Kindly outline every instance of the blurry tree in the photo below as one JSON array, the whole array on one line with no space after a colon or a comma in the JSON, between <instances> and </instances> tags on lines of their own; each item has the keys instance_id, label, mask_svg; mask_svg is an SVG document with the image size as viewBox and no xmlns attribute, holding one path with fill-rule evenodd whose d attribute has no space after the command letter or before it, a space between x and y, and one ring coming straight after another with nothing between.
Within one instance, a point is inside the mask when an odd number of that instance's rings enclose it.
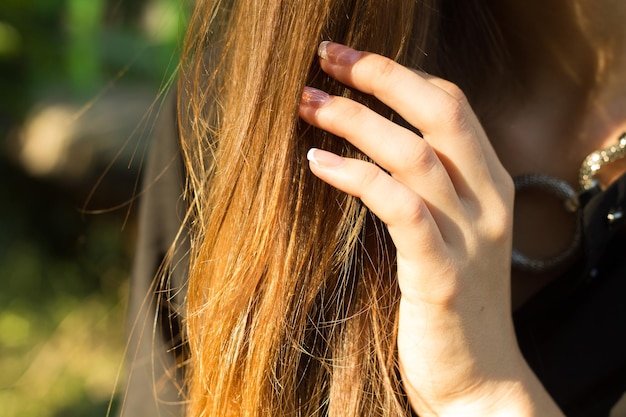
<instances>
[{"instance_id":1,"label":"blurry tree","mask_svg":"<svg viewBox=\"0 0 626 417\"><path fill-rule=\"evenodd\" d=\"M126 209L99 216L85 215L80 210L99 173L104 171L103 166L95 166L92 173L73 182L61 182L52 178L31 176L9 156L20 134L41 109L70 109L70 115L77 119L72 127L97 124L95 115L104 117L103 125L119 125L116 114L103 114L116 109L128 113L122 105L98 105L124 99L122 104L134 106L129 97L144 94L143 100L149 104L162 84L174 72L181 17L181 0L0 0L0 196L0 275L2 279L0 299L0 414L4 417L37 417L104 416L112 393L124 343L123 335L124 297L132 246L133 217L126 221ZM131 198L140 165L123 160L123 168L113 172L97 196L95 208L103 208ZM109 130L97 137L115 151L129 137L128 132ZM48 134L59 128L51 118L39 134L37 147L46 152ZM129 148L136 147L139 161L145 146L130 143ZM100 157L105 162L113 160L113 152ZM141 119L130 123L140 127Z\"/></svg>"}]
</instances>

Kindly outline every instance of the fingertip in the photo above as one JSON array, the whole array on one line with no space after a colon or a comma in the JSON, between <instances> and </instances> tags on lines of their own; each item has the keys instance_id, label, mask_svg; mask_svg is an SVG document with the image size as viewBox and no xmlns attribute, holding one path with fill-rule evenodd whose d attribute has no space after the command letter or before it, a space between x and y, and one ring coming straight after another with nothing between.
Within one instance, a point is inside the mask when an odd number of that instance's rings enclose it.
<instances>
[{"instance_id":1,"label":"fingertip","mask_svg":"<svg viewBox=\"0 0 626 417\"><path fill-rule=\"evenodd\" d=\"M340 166L344 163L345 159L340 156L330 152L315 148L311 148L307 153L307 158L314 166L322 168L336 168Z\"/></svg>"},{"instance_id":2,"label":"fingertip","mask_svg":"<svg viewBox=\"0 0 626 417\"><path fill-rule=\"evenodd\" d=\"M318 163L315 157L315 151L318 149L314 148L311 148L307 153L306 157L308 161L309 161L314 165L318 165Z\"/></svg>"},{"instance_id":3,"label":"fingertip","mask_svg":"<svg viewBox=\"0 0 626 417\"><path fill-rule=\"evenodd\" d=\"M318 49L318 51L317 52L319 57L326 60L328 59L328 56L327 47L330 42L331 41L323 41L319 44Z\"/></svg>"},{"instance_id":4,"label":"fingertip","mask_svg":"<svg viewBox=\"0 0 626 417\"><path fill-rule=\"evenodd\" d=\"M361 52L342 44L329 41L322 41L318 47L318 56L323 60L335 65L344 66L349 66L353 64L362 56Z\"/></svg>"},{"instance_id":5,"label":"fingertip","mask_svg":"<svg viewBox=\"0 0 626 417\"><path fill-rule=\"evenodd\" d=\"M303 107L307 107L318 108L326 104L330 101L332 97L327 93L323 91L313 87L305 86L302 93L301 98L300 105Z\"/></svg>"}]
</instances>

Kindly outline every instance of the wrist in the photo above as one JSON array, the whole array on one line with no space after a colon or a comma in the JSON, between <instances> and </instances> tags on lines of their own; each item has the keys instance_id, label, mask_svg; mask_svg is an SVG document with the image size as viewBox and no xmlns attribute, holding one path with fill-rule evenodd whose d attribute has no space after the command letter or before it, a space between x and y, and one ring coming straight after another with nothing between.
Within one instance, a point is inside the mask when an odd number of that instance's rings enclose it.
<instances>
[{"instance_id":1,"label":"wrist","mask_svg":"<svg viewBox=\"0 0 626 417\"><path fill-rule=\"evenodd\" d=\"M409 400L413 408L421 417L434 416L472 417L509 416L564 416L526 362L518 347L510 315L496 312L491 313L488 306L473 313L442 309L440 307L416 306L401 300L398 339L398 349L402 379Z\"/></svg>"},{"instance_id":2,"label":"wrist","mask_svg":"<svg viewBox=\"0 0 626 417\"><path fill-rule=\"evenodd\" d=\"M538 379L520 356L521 362L508 372L511 377L495 380L487 380L477 381L463 392L448 393L437 398L425 398L408 385L406 389L409 400L414 410L422 417L517 417L563 417L564 415Z\"/></svg>"}]
</instances>

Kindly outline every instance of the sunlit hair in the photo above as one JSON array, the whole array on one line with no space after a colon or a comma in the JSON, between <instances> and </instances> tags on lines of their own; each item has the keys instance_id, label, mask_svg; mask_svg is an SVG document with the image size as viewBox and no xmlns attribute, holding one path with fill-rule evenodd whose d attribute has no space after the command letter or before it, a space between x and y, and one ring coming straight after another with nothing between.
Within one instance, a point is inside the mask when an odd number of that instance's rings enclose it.
<instances>
[{"instance_id":1,"label":"sunlit hair","mask_svg":"<svg viewBox=\"0 0 626 417\"><path fill-rule=\"evenodd\" d=\"M398 377L395 337L399 292L394 274L395 252L383 225L357 200L334 190L311 175L305 156L311 146L354 157L365 158L343 141L298 121L297 110L302 88L309 84L334 94L355 98L390 118L396 117L381 104L330 79L320 71L315 52L320 41L332 40L384 55L410 66L444 74L446 45L440 26L441 2L434 0L249 0L236 1L198 0L190 25L183 58L179 96L180 128L189 188L191 259L184 334L189 345L187 399L187 416L398 416L411 414ZM476 10L467 4L460 9Z\"/></svg>"}]
</instances>

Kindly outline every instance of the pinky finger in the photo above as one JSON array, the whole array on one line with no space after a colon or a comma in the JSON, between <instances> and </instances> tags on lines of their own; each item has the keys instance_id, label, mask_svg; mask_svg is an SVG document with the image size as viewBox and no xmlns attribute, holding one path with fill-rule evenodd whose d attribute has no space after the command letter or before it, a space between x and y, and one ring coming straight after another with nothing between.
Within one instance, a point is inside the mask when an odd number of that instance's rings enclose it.
<instances>
[{"instance_id":1,"label":"pinky finger","mask_svg":"<svg viewBox=\"0 0 626 417\"><path fill-rule=\"evenodd\" d=\"M346 193L359 198L368 208L386 224L398 251L398 255L410 258L411 254L416 255L420 247L432 251L433 247L443 248L445 245L440 231L425 201L417 194L393 178L377 166L365 161L345 158L329 152L313 148L307 154L312 172L319 178L330 185Z\"/></svg>"}]
</instances>

